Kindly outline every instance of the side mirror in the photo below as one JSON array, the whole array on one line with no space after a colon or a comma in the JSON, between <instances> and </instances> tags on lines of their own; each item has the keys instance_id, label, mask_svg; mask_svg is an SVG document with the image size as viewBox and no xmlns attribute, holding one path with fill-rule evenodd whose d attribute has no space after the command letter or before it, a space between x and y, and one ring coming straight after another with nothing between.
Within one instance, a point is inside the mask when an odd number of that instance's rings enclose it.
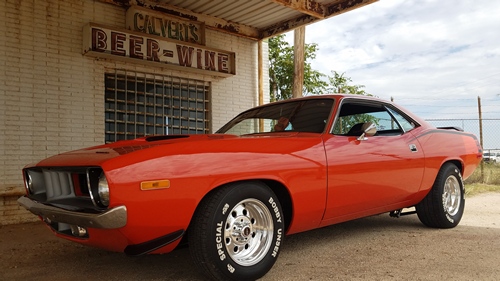
<instances>
[{"instance_id":1,"label":"side mirror","mask_svg":"<svg viewBox=\"0 0 500 281\"><path fill-rule=\"evenodd\" d=\"M363 141L361 140L365 140L369 139L366 137L369 136L370 137L375 135L377 131L376 125L374 123L370 122L365 122L367 123L364 123L361 129L363 131L362 135L356 140Z\"/></svg>"}]
</instances>

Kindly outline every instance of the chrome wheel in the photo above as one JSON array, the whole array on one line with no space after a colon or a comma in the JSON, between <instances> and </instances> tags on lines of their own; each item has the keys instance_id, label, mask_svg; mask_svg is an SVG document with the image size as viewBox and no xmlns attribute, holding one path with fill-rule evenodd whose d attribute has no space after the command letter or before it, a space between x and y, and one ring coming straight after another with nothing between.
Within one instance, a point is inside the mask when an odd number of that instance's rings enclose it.
<instances>
[{"instance_id":1,"label":"chrome wheel","mask_svg":"<svg viewBox=\"0 0 500 281\"><path fill-rule=\"evenodd\" d=\"M244 266L250 266L254 265L263 259L270 249L273 238L274 227L273 218L271 213L266 205L257 199L246 199L236 204L229 214L226 220L224 230L224 236L225 246L228 254L233 261L239 265Z\"/></svg>"},{"instance_id":2,"label":"chrome wheel","mask_svg":"<svg viewBox=\"0 0 500 281\"><path fill-rule=\"evenodd\" d=\"M443 191L442 198L443 205L445 212L452 216L456 215L460 208L461 200L461 187L459 182L455 176L449 175L445 182Z\"/></svg>"},{"instance_id":3,"label":"chrome wheel","mask_svg":"<svg viewBox=\"0 0 500 281\"><path fill-rule=\"evenodd\" d=\"M194 261L212 280L257 280L266 274L272 267L276 261L284 242L285 227L284 212L276 194L264 183L257 181L245 181L222 186L210 192L200 203L194 215L188 231L189 248Z\"/></svg>"}]
</instances>

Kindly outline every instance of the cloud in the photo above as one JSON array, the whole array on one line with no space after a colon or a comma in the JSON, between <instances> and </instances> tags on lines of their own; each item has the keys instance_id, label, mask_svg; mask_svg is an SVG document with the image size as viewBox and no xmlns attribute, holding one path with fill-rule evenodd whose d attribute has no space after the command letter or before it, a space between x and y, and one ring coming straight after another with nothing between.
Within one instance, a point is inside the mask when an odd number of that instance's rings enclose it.
<instances>
[{"instance_id":1,"label":"cloud","mask_svg":"<svg viewBox=\"0 0 500 281\"><path fill-rule=\"evenodd\" d=\"M437 0L382 0L356 10L307 26L306 31L306 43L318 43L317 59L312 63L314 68L326 74L333 70L346 73L357 84L365 85L366 91L385 99L395 98L395 100L424 118L440 118L477 117L477 96L481 96L490 106L485 109L485 115L491 118L500 118L500 17L500 1L478 0L445 1ZM293 33L289 33L287 37L293 41Z\"/></svg>"}]
</instances>

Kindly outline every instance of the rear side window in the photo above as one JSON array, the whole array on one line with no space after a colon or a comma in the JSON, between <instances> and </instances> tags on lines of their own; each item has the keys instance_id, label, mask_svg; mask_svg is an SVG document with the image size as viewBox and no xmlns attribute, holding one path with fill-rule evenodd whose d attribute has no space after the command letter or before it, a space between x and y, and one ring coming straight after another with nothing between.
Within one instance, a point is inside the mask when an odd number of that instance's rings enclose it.
<instances>
[{"instance_id":1,"label":"rear side window","mask_svg":"<svg viewBox=\"0 0 500 281\"><path fill-rule=\"evenodd\" d=\"M414 129L416 126L414 122L405 118L401 114L390 108L388 108L389 111L394 117L398 122L405 132Z\"/></svg>"}]
</instances>

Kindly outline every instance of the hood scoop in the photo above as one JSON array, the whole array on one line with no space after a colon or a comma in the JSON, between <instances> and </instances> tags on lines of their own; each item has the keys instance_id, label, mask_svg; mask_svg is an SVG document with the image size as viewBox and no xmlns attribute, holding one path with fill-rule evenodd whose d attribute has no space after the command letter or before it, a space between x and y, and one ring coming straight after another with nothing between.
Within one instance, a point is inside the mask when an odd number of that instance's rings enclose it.
<instances>
[{"instance_id":1,"label":"hood scoop","mask_svg":"<svg viewBox=\"0 0 500 281\"><path fill-rule=\"evenodd\" d=\"M147 137L144 139L148 142L160 141L167 140L177 139L184 138L189 138L189 135L159 135L157 136L153 136Z\"/></svg>"}]
</instances>

